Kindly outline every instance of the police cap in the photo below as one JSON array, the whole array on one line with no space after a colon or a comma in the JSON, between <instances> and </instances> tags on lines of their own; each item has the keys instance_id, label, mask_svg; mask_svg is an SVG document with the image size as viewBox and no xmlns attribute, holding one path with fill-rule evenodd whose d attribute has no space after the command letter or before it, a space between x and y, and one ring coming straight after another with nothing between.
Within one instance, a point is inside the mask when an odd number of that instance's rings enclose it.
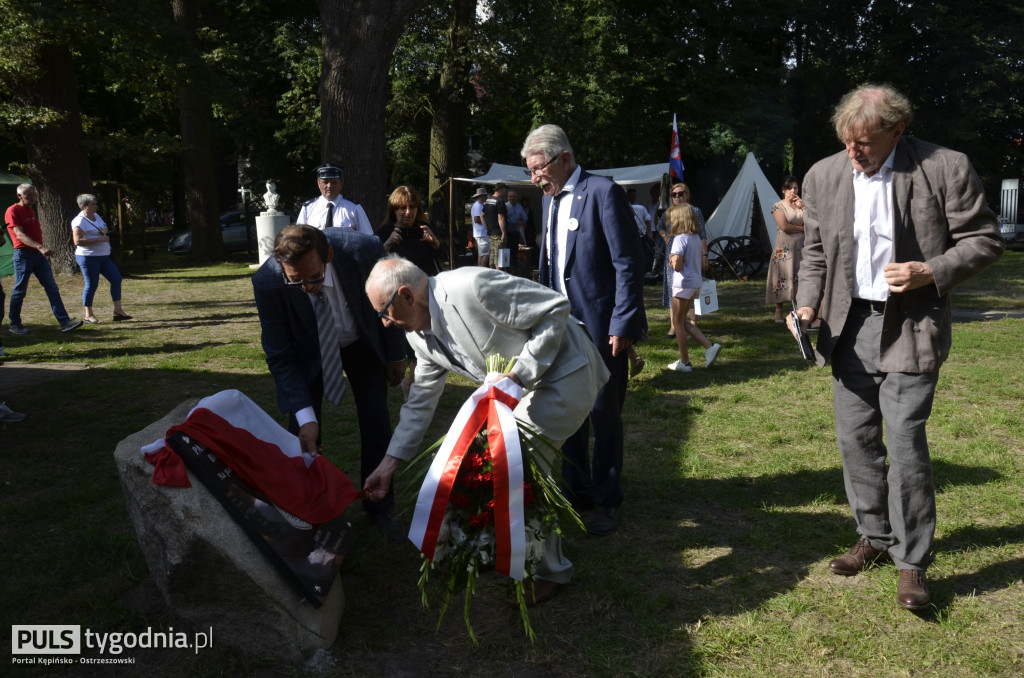
<instances>
[{"instance_id":1,"label":"police cap","mask_svg":"<svg viewBox=\"0 0 1024 678\"><path fill-rule=\"evenodd\" d=\"M343 171L340 166L331 162L329 162L315 169L315 175L319 179L343 178Z\"/></svg>"}]
</instances>

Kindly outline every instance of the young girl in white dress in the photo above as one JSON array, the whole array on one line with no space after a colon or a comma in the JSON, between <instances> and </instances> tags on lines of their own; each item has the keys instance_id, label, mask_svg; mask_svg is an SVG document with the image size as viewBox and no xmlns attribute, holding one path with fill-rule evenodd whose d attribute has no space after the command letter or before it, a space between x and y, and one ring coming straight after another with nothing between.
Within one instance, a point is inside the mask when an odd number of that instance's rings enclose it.
<instances>
[{"instance_id":1,"label":"young girl in white dress","mask_svg":"<svg viewBox=\"0 0 1024 678\"><path fill-rule=\"evenodd\" d=\"M670 208L667 215L672 239L669 260L673 271L672 290L672 315L680 359L668 365L669 369L680 372L690 372L692 368L688 354L687 337L691 336L705 347L705 366L709 367L714 363L721 348L720 344L710 342L697 326L688 321L687 314L693 299L699 294L702 281L701 264L703 249L699 236L700 226L693 208L687 204L679 204Z\"/></svg>"}]
</instances>

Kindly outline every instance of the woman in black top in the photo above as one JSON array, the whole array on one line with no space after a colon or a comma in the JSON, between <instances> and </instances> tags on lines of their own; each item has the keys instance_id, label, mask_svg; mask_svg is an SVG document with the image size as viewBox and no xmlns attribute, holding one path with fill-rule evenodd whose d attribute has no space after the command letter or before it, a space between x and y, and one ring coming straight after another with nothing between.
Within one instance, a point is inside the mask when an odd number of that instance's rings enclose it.
<instances>
[{"instance_id":1,"label":"woman in black top","mask_svg":"<svg viewBox=\"0 0 1024 678\"><path fill-rule=\"evenodd\" d=\"M416 190L406 185L399 185L389 196L386 218L375 234L381 241L388 252L397 254L413 262L429 276L440 272L435 259L441 243L430 229L421 211L422 200Z\"/></svg>"}]
</instances>

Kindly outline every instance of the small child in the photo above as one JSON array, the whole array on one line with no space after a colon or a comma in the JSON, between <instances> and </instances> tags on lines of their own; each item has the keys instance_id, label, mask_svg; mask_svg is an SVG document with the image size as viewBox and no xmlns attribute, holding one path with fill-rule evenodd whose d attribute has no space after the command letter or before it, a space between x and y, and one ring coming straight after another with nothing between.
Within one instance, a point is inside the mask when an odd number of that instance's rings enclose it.
<instances>
[{"instance_id":1,"label":"small child","mask_svg":"<svg viewBox=\"0 0 1024 678\"><path fill-rule=\"evenodd\" d=\"M691 336L705 347L706 368L714 363L721 348L720 344L710 342L696 325L688 321L687 314L693 300L700 291L702 280L701 270L702 246L699 236L700 228L693 208L687 204L679 204L670 208L667 215L672 239L670 254L670 264L674 272L672 283L672 319L677 330L676 337L680 359L668 365L669 369L681 372L690 372L692 368L688 354L687 335Z\"/></svg>"}]
</instances>

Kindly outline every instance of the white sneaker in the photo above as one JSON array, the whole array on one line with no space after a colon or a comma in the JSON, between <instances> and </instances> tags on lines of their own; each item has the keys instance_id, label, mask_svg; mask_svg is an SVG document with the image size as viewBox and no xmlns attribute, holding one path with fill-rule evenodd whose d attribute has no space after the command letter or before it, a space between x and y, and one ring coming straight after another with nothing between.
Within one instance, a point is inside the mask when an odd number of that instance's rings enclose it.
<instances>
[{"instance_id":1,"label":"white sneaker","mask_svg":"<svg viewBox=\"0 0 1024 678\"><path fill-rule=\"evenodd\" d=\"M0 422L6 423L15 422L19 422L25 419L27 415L13 411L4 403L0 403Z\"/></svg>"},{"instance_id":2,"label":"white sneaker","mask_svg":"<svg viewBox=\"0 0 1024 678\"><path fill-rule=\"evenodd\" d=\"M711 367L715 361L722 347L719 343L714 343L713 346L707 349L705 354L706 360L706 368Z\"/></svg>"},{"instance_id":3,"label":"white sneaker","mask_svg":"<svg viewBox=\"0 0 1024 678\"><path fill-rule=\"evenodd\" d=\"M679 372L692 372L692 367L684 363L680 360L676 361L667 365L668 369L673 370Z\"/></svg>"}]
</instances>

